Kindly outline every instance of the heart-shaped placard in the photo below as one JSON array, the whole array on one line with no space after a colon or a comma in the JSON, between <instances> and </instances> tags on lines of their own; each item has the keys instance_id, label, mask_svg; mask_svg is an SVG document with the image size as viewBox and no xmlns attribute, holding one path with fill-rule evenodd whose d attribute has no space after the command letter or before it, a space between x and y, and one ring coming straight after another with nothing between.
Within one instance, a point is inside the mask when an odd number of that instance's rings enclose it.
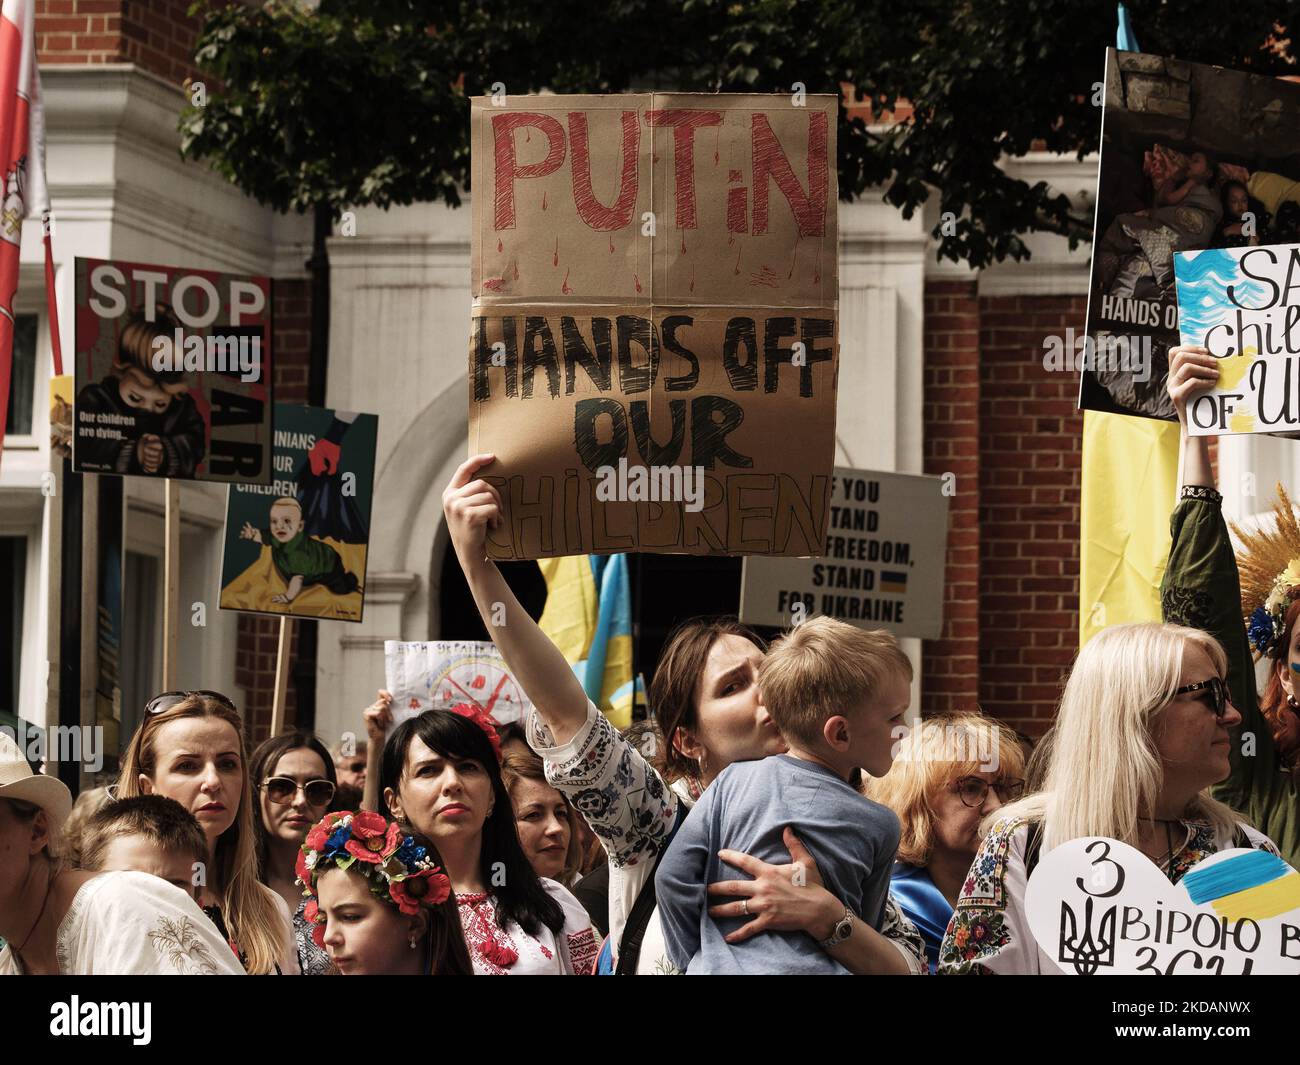
<instances>
[{"instance_id":1,"label":"heart-shaped placard","mask_svg":"<svg viewBox=\"0 0 1300 1065\"><path fill-rule=\"evenodd\" d=\"M1092 837L1075 839L1043 855L1027 886L1026 909L1029 925L1039 946L1059 971L1070 974L1221 974L1300 974L1300 874L1275 855L1260 851L1233 849L1216 853L1197 864L1174 886L1142 852L1117 840Z\"/></svg>"}]
</instances>

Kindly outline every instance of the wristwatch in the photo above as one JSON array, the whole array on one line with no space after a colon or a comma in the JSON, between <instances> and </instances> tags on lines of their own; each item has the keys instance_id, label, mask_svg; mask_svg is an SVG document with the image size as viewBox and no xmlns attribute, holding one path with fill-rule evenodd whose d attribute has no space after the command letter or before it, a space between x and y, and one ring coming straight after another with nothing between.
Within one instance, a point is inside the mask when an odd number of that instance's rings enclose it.
<instances>
[{"instance_id":1,"label":"wristwatch","mask_svg":"<svg viewBox=\"0 0 1300 1065\"><path fill-rule=\"evenodd\" d=\"M854 913L846 906L843 916L835 925L831 936L824 940L819 941L819 946L823 949L831 949L846 941L852 933Z\"/></svg>"}]
</instances>

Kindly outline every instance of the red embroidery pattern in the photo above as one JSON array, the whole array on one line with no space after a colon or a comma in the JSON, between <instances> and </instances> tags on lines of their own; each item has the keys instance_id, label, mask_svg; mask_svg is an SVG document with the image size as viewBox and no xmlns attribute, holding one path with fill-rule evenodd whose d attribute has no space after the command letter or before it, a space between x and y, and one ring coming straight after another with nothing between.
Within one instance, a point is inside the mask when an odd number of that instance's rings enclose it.
<instances>
[{"instance_id":1,"label":"red embroidery pattern","mask_svg":"<svg viewBox=\"0 0 1300 1065\"><path fill-rule=\"evenodd\" d=\"M568 934L568 944L574 975L593 975L596 960L599 950L593 930L589 927L579 932Z\"/></svg>"},{"instance_id":2,"label":"red embroidery pattern","mask_svg":"<svg viewBox=\"0 0 1300 1065\"><path fill-rule=\"evenodd\" d=\"M519 953L509 933L498 925L494 907L488 895L481 893L456 894L457 903L467 947L477 969L484 975L508 975L507 971L518 959Z\"/></svg>"}]
</instances>

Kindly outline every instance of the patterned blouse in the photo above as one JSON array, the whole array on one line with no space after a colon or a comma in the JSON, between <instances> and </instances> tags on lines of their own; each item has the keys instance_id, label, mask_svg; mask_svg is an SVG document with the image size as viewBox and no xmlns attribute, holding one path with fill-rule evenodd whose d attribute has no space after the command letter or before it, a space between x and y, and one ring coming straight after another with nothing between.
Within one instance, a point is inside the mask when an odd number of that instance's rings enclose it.
<instances>
[{"instance_id":1,"label":"patterned blouse","mask_svg":"<svg viewBox=\"0 0 1300 1065\"><path fill-rule=\"evenodd\" d=\"M544 760L547 779L583 816L603 845L609 865L609 937L616 954L631 908L645 883L654 873L657 859L675 823L679 803L688 808L695 802L687 783L679 780L670 787L637 748L589 700L587 720L566 744L557 745L534 709L530 709L525 723L529 745ZM920 935L891 896L887 901L880 932L896 946L914 973L926 972L924 946ZM669 961L657 911L646 926L636 974L672 974L677 971Z\"/></svg>"},{"instance_id":2,"label":"patterned blouse","mask_svg":"<svg viewBox=\"0 0 1300 1065\"><path fill-rule=\"evenodd\" d=\"M1060 970L1038 946L1029 927L1025 904L1027 882L1025 858L1029 821L1023 818L997 820L982 843L970 870L940 948L938 974L1060 974ZM1182 822L1186 835L1172 855L1172 867L1168 855L1156 864L1176 884L1189 869L1213 853L1239 845L1231 838L1219 839L1208 822L1190 820ZM1243 823L1239 827L1253 848L1278 853L1269 839Z\"/></svg>"},{"instance_id":3,"label":"patterned blouse","mask_svg":"<svg viewBox=\"0 0 1300 1065\"><path fill-rule=\"evenodd\" d=\"M489 893L457 893L456 898L466 943L476 975L591 975L599 947L586 910L568 890L553 880L540 878L543 888L560 905L565 922L558 934L542 924L535 937L511 920L503 928L498 919L496 899Z\"/></svg>"}]
</instances>

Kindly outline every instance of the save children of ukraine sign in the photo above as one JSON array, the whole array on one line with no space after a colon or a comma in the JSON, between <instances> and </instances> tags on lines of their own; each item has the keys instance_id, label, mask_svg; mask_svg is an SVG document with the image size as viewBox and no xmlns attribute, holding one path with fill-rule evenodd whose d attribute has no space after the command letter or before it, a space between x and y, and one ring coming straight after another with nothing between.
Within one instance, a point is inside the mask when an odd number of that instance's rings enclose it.
<instances>
[{"instance_id":1,"label":"save children of ukraine sign","mask_svg":"<svg viewBox=\"0 0 1300 1065\"><path fill-rule=\"evenodd\" d=\"M1300 429L1300 245L1269 246L1213 249L1174 255L1181 340L1184 344L1205 346L1219 361L1220 378L1214 390L1197 397L1187 408L1190 435L1210 435L1292 431Z\"/></svg>"},{"instance_id":2,"label":"save children of ukraine sign","mask_svg":"<svg viewBox=\"0 0 1300 1065\"><path fill-rule=\"evenodd\" d=\"M469 343L470 443L472 452L496 454L483 475L501 491L505 521L488 538L489 555L503 560L636 550L691 553L805 555L819 552L826 531L834 447L837 358L836 97L824 96L642 94L484 98L473 100L473 312Z\"/></svg>"}]
</instances>

